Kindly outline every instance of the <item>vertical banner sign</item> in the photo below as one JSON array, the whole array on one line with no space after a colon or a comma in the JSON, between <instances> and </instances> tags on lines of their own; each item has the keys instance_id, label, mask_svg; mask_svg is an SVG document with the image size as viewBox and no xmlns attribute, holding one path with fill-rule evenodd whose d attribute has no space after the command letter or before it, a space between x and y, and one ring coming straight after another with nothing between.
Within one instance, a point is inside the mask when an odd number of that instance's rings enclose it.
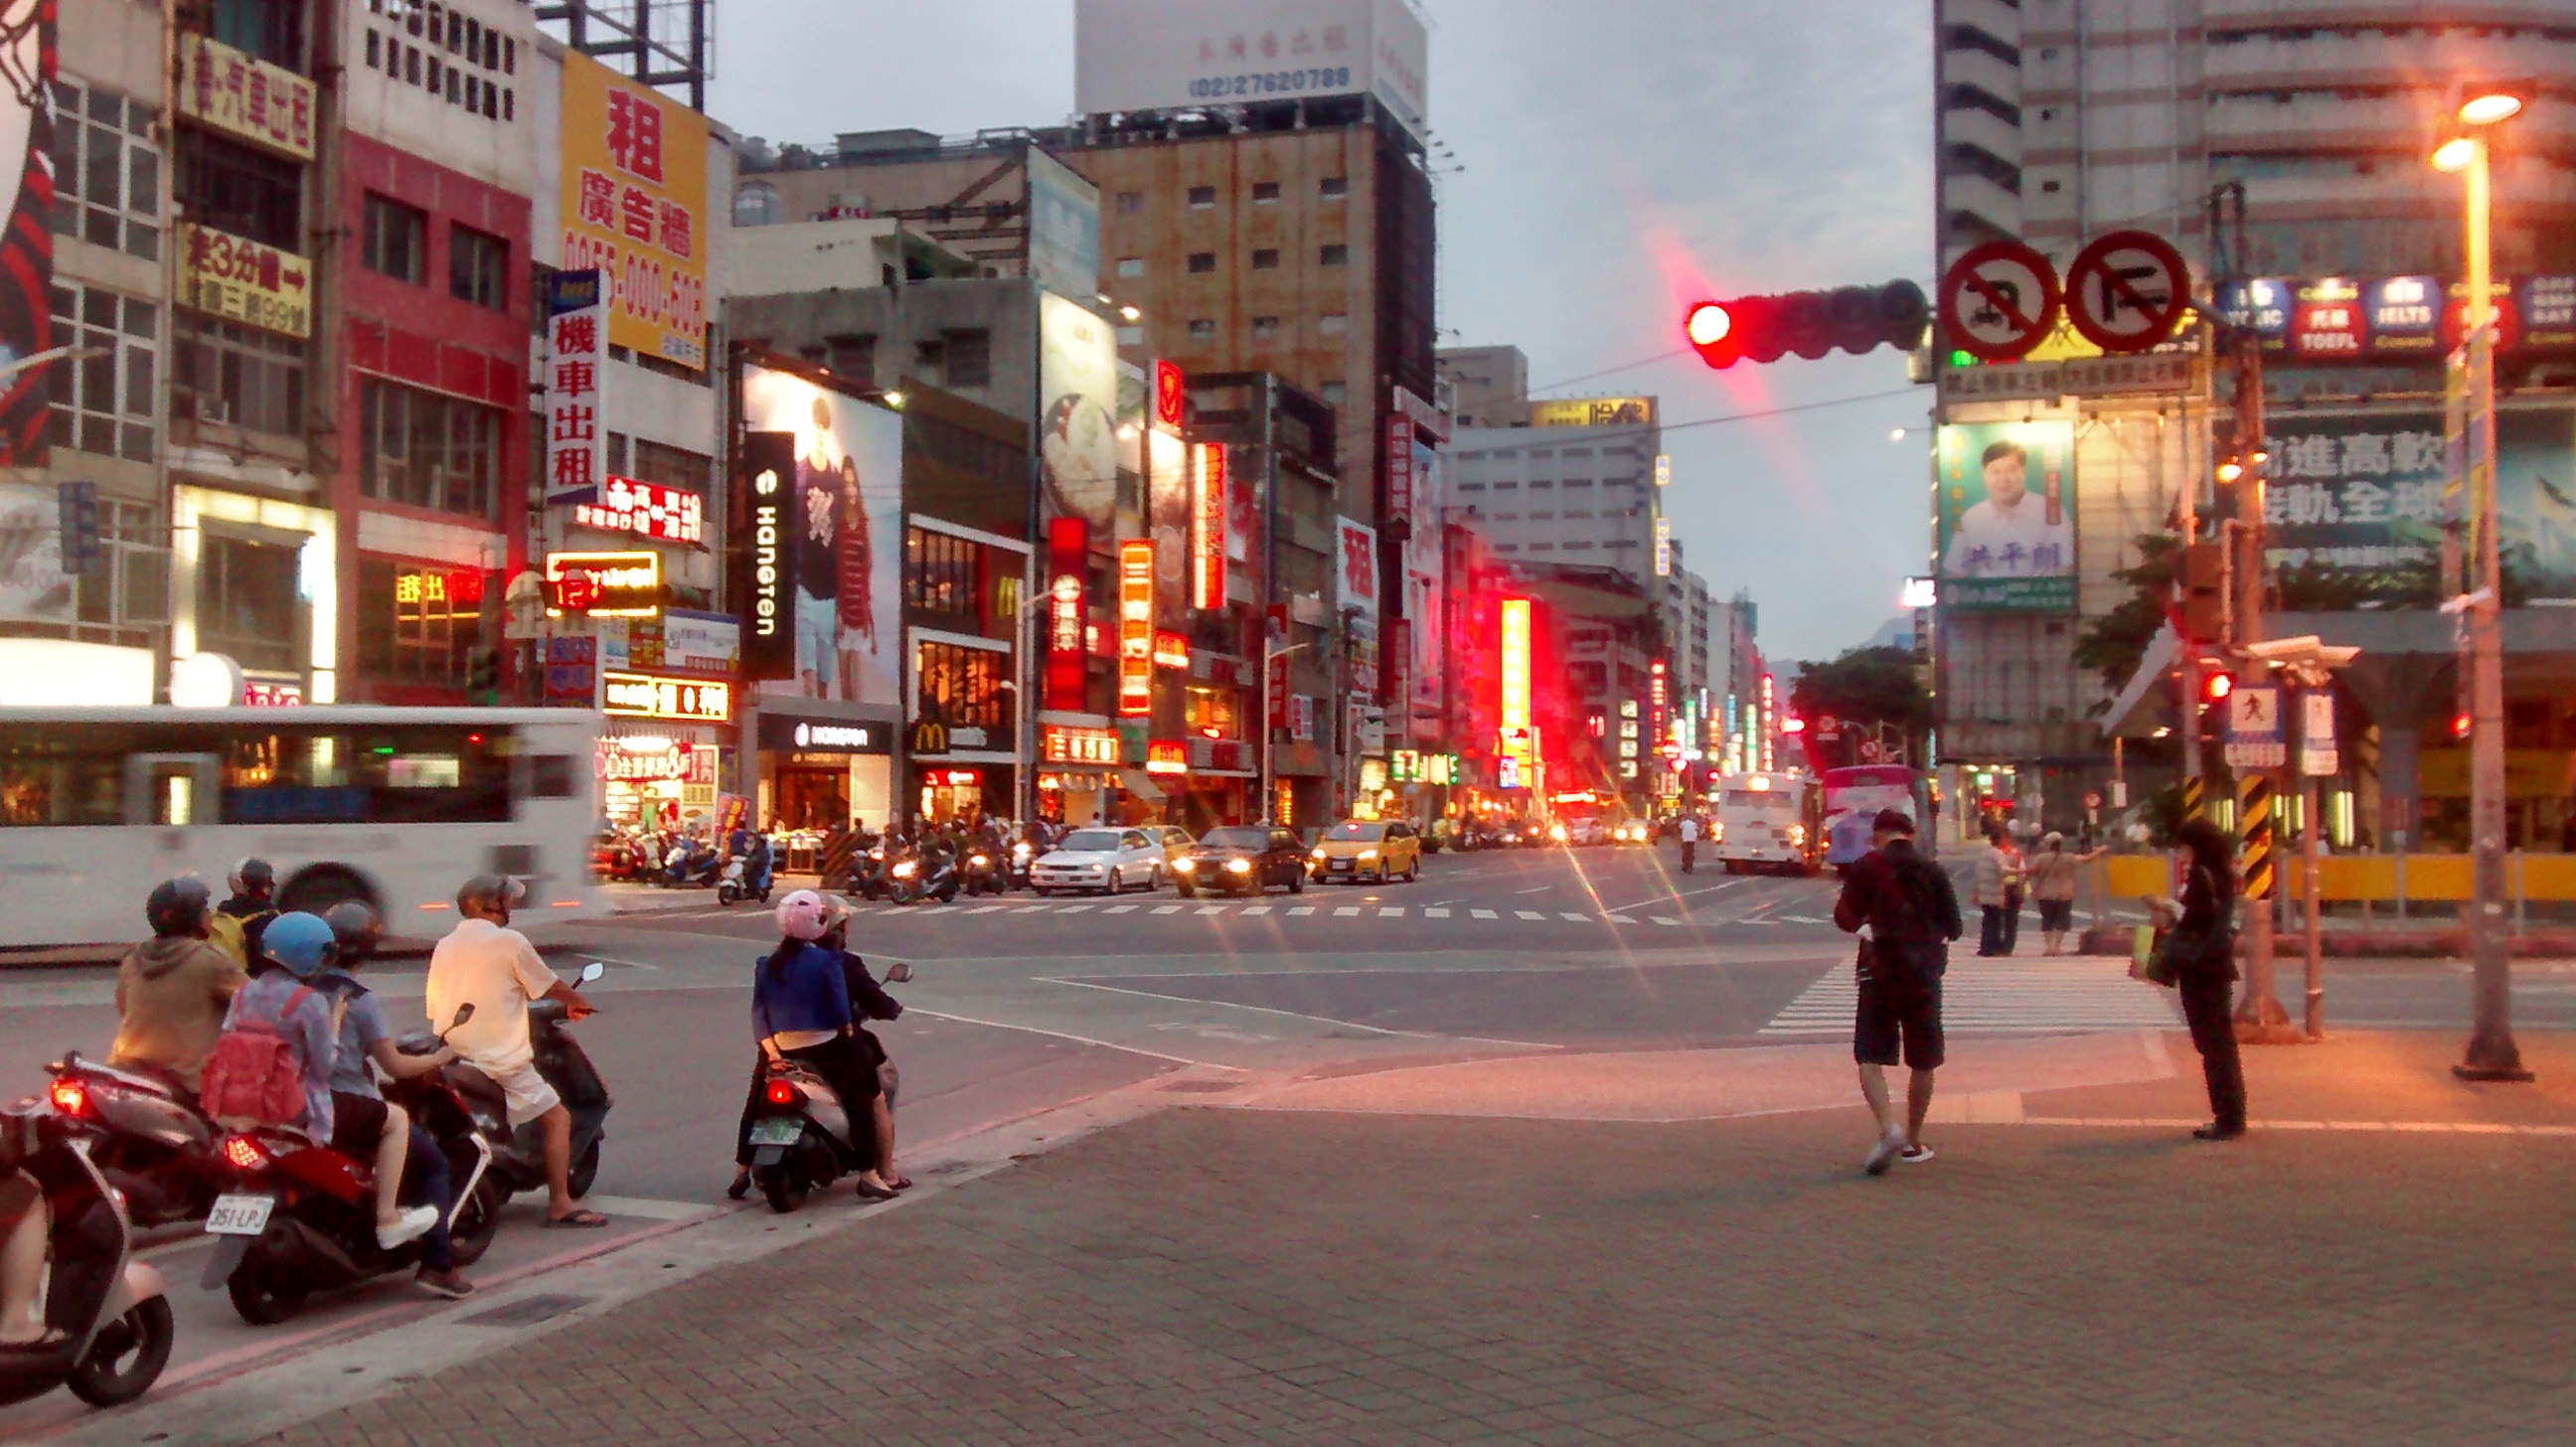
<instances>
[{"instance_id":1,"label":"vertical banner sign","mask_svg":"<svg viewBox=\"0 0 2576 1447\"><path fill-rule=\"evenodd\" d=\"M593 503L606 470L600 387L607 343L602 275L596 270L555 272L548 280L547 298L546 429L545 499L548 505Z\"/></svg>"},{"instance_id":2,"label":"vertical banner sign","mask_svg":"<svg viewBox=\"0 0 2576 1447\"><path fill-rule=\"evenodd\" d=\"M1658 578L1671 576L1672 551L1669 519L1659 515L1654 521L1654 573Z\"/></svg>"},{"instance_id":3,"label":"vertical banner sign","mask_svg":"<svg viewBox=\"0 0 2576 1447\"><path fill-rule=\"evenodd\" d=\"M562 266L568 270L597 269L608 295L608 342L697 370L706 366L707 282L706 208L709 135L706 117L584 55L571 52L562 60L561 165Z\"/></svg>"},{"instance_id":4,"label":"vertical banner sign","mask_svg":"<svg viewBox=\"0 0 2576 1447\"><path fill-rule=\"evenodd\" d=\"M1192 446L1193 483L1192 500L1192 606L1199 610L1222 609L1227 604L1225 535L1227 514L1227 453L1224 443L1205 443Z\"/></svg>"},{"instance_id":5,"label":"vertical banner sign","mask_svg":"<svg viewBox=\"0 0 2576 1447\"><path fill-rule=\"evenodd\" d=\"M1143 717L1151 713L1151 687L1155 549L1149 540L1122 541L1119 552L1119 714L1126 717Z\"/></svg>"},{"instance_id":6,"label":"vertical banner sign","mask_svg":"<svg viewBox=\"0 0 2576 1447\"><path fill-rule=\"evenodd\" d=\"M796 453L794 433L757 431L745 434L742 452L743 481L740 504L731 512L743 534L750 566L750 585L741 626L742 675L749 680L788 679L796 675L794 602L797 552L792 514Z\"/></svg>"},{"instance_id":7,"label":"vertical banner sign","mask_svg":"<svg viewBox=\"0 0 2576 1447\"><path fill-rule=\"evenodd\" d=\"M1399 413L1388 416L1385 443L1387 478L1387 504L1384 522L1409 522L1413 511L1413 424L1410 418Z\"/></svg>"},{"instance_id":8,"label":"vertical banner sign","mask_svg":"<svg viewBox=\"0 0 2576 1447\"><path fill-rule=\"evenodd\" d=\"M1500 727L1506 732L1525 729L1530 725L1531 687L1531 601L1526 599L1504 599L1500 606L1500 685L1498 718Z\"/></svg>"},{"instance_id":9,"label":"vertical banner sign","mask_svg":"<svg viewBox=\"0 0 2576 1447\"><path fill-rule=\"evenodd\" d=\"M1081 517L1060 517L1050 520L1048 538L1048 632L1044 681L1045 708L1056 711L1083 712L1087 707L1084 577L1088 556L1089 524Z\"/></svg>"},{"instance_id":10,"label":"vertical banner sign","mask_svg":"<svg viewBox=\"0 0 2576 1447\"><path fill-rule=\"evenodd\" d=\"M1289 611L1285 604L1272 604L1267 610L1264 659L1267 699L1267 726L1274 731L1288 727L1288 711L1289 655L1288 651Z\"/></svg>"},{"instance_id":11,"label":"vertical banner sign","mask_svg":"<svg viewBox=\"0 0 2576 1447\"><path fill-rule=\"evenodd\" d=\"M1150 417L1154 430L1177 436L1182 430L1186 410L1183 374L1176 364L1164 359L1153 360L1151 375Z\"/></svg>"},{"instance_id":12,"label":"vertical banner sign","mask_svg":"<svg viewBox=\"0 0 2576 1447\"><path fill-rule=\"evenodd\" d=\"M0 16L0 166L9 198L0 218L0 357L24 359L54 348L51 298L56 173L47 158L53 151L54 110L48 92L57 70L56 0L11 4ZM50 368L32 365L0 380L0 466L35 467L46 463Z\"/></svg>"}]
</instances>

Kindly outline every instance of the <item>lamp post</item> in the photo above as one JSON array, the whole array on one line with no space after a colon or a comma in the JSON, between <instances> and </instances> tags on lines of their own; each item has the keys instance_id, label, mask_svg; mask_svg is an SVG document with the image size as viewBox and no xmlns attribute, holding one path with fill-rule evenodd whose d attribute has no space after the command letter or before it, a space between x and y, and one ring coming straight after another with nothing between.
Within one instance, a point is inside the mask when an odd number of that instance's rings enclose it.
<instances>
[{"instance_id":1,"label":"lamp post","mask_svg":"<svg viewBox=\"0 0 2576 1447\"><path fill-rule=\"evenodd\" d=\"M2463 130L2433 153L2435 168L2464 177L2467 292L2463 347L2466 365L2465 509L2473 539L2463 555L2471 673L2471 819L2472 893L2467 930L2474 973L2474 1029L2464 1060L2453 1069L2463 1080L2529 1080L2510 1028L2510 969L2504 925L2506 887L2500 550L2495 485L2494 354L2498 317L2492 298L2490 230L2491 197L2488 131L2524 110L2531 86L2472 86L2456 115Z\"/></svg>"}]
</instances>

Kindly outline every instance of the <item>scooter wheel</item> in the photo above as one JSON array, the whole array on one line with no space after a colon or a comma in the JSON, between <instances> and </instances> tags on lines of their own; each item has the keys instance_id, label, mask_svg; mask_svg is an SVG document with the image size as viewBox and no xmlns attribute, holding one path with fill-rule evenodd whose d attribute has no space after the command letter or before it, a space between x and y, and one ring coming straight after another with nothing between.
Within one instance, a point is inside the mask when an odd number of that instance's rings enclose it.
<instances>
[{"instance_id":1,"label":"scooter wheel","mask_svg":"<svg viewBox=\"0 0 2576 1447\"><path fill-rule=\"evenodd\" d=\"M738 901L741 897L730 884L720 885L717 891L717 898L720 906L729 906Z\"/></svg>"},{"instance_id":2,"label":"scooter wheel","mask_svg":"<svg viewBox=\"0 0 2576 1447\"><path fill-rule=\"evenodd\" d=\"M275 1325L291 1319L300 1311L306 1295L303 1290L280 1286L269 1280L267 1273L254 1269L236 1269L227 1280L227 1293L237 1312L247 1323L257 1326Z\"/></svg>"},{"instance_id":3,"label":"scooter wheel","mask_svg":"<svg viewBox=\"0 0 2576 1447\"><path fill-rule=\"evenodd\" d=\"M576 1159L571 1162L567 1183L569 1192L576 1200L586 1197L595 1183L600 1164L602 1137L594 1136L588 1145Z\"/></svg>"},{"instance_id":4,"label":"scooter wheel","mask_svg":"<svg viewBox=\"0 0 2576 1447\"><path fill-rule=\"evenodd\" d=\"M450 1224L452 1257L457 1268L470 1267L481 1258L497 1235L507 1194L496 1178L487 1174L471 1194L458 1204Z\"/></svg>"},{"instance_id":5,"label":"scooter wheel","mask_svg":"<svg viewBox=\"0 0 2576 1447\"><path fill-rule=\"evenodd\" d=\"M774 1213L785 1214L795 1211L802 1203L807 1192L806 1183L783 1162L779 1165L754 1169L756 1182Z\"/></svg>"},{"instance_id":6,"label":"scooter wheel","mask_svg":"<svg viewBox=\"0 0 2576 1447\"><path fill-rule=\"evenodd\" d=\"M97 1408L113 1407L135 1400L152 1386L168 1362L175 1336L173 1313L165 1296L150 1296L98 1331L89 1350L73 1368L64 1384L77 1398Z\"/></svg>"}]
</instances>

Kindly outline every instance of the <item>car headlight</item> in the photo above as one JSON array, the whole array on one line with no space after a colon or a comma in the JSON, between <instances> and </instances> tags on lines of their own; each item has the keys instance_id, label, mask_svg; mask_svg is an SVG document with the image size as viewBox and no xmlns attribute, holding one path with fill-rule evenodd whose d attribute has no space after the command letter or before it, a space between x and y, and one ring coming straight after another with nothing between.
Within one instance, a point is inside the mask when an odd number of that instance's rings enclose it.
<instances>
[{"instance_id":1,"label":"car headlight","mask_svg":"<svg viewBox=\"0 0 2576 1447\"><path fill-rule=\"evenodd\" d=\"M1184 858L1175 862L1174 867L1181 872L1194 872L1196 865L1196 861Z\"/></svg>"},{"instance_id":2,"label":"car headlight","mask_svg":"<svg viewBox=\"0 0 2576 1447\"><path fill-rule=\"evenodd\" d=\"M1359 852L1357 858L1362 861L1375 860L1378 856L1378 851L1374 849L1367 849Z\"/></svg>"},{"instance_id":3,"label":"car headlight","mask_svg":"<svg viewBox=\"0 0 2576 1447\"><path fill-rule=\"evenodd\" d=\"M1563 825L1552 826L1549 832L1550 838L1556 842L1564 842L1568 840L1570 834Z\"/></svg>"},{"instance_id":4,"label":"car headlight","mask_svg":"<svg viewBox=\"0 0 2576 1447\"><path fill-rule=\"evenodd\" d=\"M1251 865L1249 861L1241 858L1227 860L1225 868L1229 871L1238 873L1249 872Z\"/></svg>"},{"instance_id":5,"label":"car headlight","mask_svg":"<svg viewBox=\"0 0 2576 1447\"><path fill-rule=\"evenodd\" d=\"M1320 862L1326 860L1327 856L1327 851L1319 846L1311 851L1311 858L1316 861Z\"/></svg>"}]
</instances>

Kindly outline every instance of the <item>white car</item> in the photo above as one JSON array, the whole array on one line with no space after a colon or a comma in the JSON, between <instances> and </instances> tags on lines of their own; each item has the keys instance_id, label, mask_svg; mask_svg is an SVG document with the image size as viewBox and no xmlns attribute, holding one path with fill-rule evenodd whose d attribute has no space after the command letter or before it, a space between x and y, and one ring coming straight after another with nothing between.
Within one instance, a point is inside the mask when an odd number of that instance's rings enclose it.
<instances>
[{"instance_id":1,"label":"white car","mask_svg":"<svg viewBox=\"0 0 2576 1447\"><path fill-rule=\"evenodd\" d=\"M1162 881L1166 866L1165 850L1153 829L1095 827L1074 830L1053 850L1037 858L1031 869L1031 884L1036 893L1048 896L1060 890L1085 890L1113 894L1132 888L1155 889Z\"/></svg>"}]
</instances>

